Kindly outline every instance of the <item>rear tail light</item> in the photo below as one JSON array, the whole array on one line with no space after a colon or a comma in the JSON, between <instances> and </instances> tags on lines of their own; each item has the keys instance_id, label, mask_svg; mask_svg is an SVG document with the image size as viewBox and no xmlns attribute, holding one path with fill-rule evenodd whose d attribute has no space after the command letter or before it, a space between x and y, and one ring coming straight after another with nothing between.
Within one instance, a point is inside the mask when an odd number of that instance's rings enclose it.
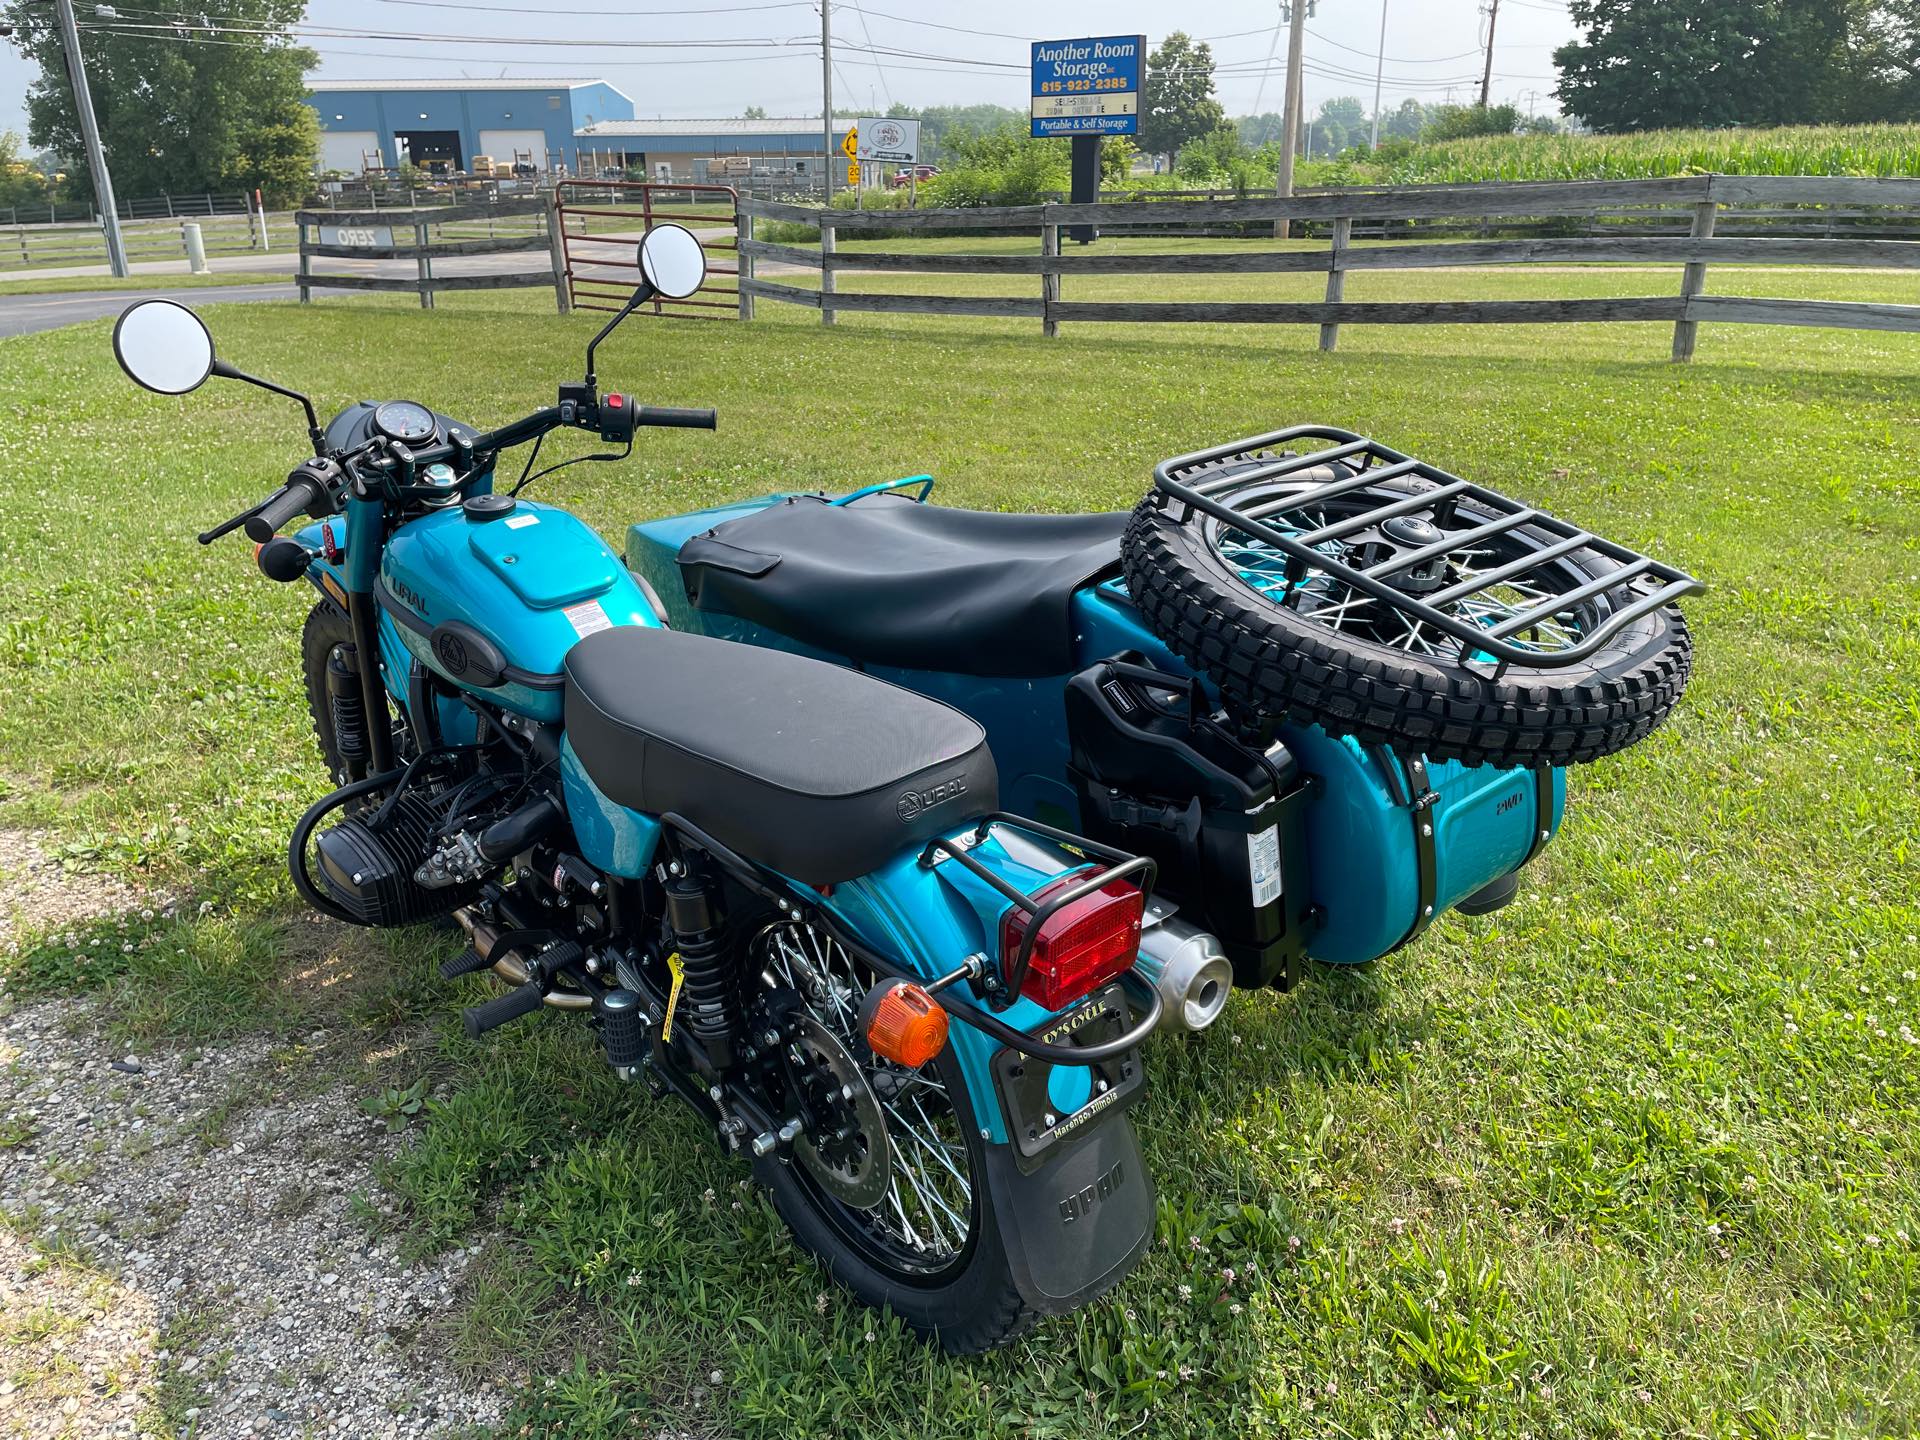
<instances>
[{"instance_id":1,"label":"rear tail light","mask_svg":"<svg viewBox=\"0 0 1920 1440\"><path fill-rule=\"evenodd\" d=\"M1048 915L1034 936L1027 973L1021 986L1021 994L1050 1010L1059 1010L1129 970L1136 958L1142 930L1144 894L1136 885L1118 879ZM1013 967L1035 916L1015 906L1002 921L1001 948L1003 970ZM1037 911L1060 892L1084 883L1090 876L1085 870L1056 879L1030 897Z\"/></svg>"}]
</instances>

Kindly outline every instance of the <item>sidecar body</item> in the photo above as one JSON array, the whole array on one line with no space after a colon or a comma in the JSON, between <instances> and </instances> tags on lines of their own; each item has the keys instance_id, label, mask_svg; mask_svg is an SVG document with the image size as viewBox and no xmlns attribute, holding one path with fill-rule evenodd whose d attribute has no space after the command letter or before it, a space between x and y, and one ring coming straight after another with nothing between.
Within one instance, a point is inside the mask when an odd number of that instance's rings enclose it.
<instances>
[{"instance_id":1,"label":"sidecar body","mask_svg":"<svg viewBox=\"0 0 1920 1440\"><path fill-rule=\"evenodd\" d=\"M1508 769L1427 761L1283 719L1255 730L1223 723L1218 694L1150 630L1119 573L1123 514L1049 516L975 512L928 504L932 480L923 476L842 496L780 495L633 525L626 546L627 565L668 626L826 658L938 698L973 716L987 729L1009 808L1159 860L1162 893L1185 920L1218 937L1240 986L1289 984L1306 958L1341 964L1368 962L1413 940L1446 909L1491 910L1512 896L1516 874L1557 830L1565 802L1565 772L1555 767ZM901 794L903 820L947 797Z\"/></svg>"}]
</instances>

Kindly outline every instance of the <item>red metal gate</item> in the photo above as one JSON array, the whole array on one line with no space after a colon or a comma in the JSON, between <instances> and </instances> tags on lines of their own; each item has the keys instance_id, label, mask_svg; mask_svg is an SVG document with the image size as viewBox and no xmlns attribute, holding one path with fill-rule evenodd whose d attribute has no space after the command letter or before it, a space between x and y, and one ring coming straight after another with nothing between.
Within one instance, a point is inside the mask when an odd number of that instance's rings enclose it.
<instances>
[{"instance_id":1,"label":"red metal gate","mask_svg":"<svg viewBox=\"0 0 1920 1440\"><path fill-rule=\"evenodd\" d=\"M639 279L637 243L655 224L681 224L696 234L708 252L707 278L700 289L685 299L657 299L641 309L656 313L738 313L737 192L725 185L569 180L556 185L554 206L567 292L574 309L617 311L628 302Z\"/></svg>"}]
</instances>

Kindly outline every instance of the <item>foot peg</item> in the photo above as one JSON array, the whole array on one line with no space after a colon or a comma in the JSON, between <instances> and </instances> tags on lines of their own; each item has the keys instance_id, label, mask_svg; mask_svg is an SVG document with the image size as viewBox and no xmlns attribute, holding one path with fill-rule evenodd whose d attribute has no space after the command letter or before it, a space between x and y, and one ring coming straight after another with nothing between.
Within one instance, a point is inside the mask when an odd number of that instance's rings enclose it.
<instances>
[{"instance_id":1,"label":"foot peg","mask_svg":"<svg viewBox=\"0 0 1920 1440\"><path fill-rule=\"evenodd\" d=\"M474 948L470 946L462 953L443 962L438 969L442 979L449 980L489 968L490 962Z\"/></svg>"},{"instance_id":2,"label":"foot peg","mask_svg":"<svg viewBox=\"0 0 1920 1440\"><path fill-rule=\"evenodd\" d=\"M544 1005L544 993L538 984L528 983L478 1006L466 1008L462 1013L468 1038L476 1038L489 1031L540 1008Z\"/></svg>"},{"instance_id":3,"label":"foot peg","mask_svg":"<svg viewBox=\"0 0 1920 1440\"><path fill-rule=\"evenodd\" d=\"M599 1021L601 1041L609 1064L622 1073L642 1063L645 1054L647 1019L640 1006L640 997L632 990L616 989L596 997L594 1008Z\"/></svg>"}]
</instances>

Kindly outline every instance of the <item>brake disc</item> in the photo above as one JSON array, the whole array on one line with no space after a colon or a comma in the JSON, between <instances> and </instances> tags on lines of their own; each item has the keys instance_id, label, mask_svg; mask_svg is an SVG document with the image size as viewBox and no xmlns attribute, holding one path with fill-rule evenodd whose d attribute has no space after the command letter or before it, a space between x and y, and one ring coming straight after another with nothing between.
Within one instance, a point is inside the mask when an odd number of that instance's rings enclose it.
<instances>
[{"instance_id":1,"label":"brake disc","mask_svg":"<svg viewBox=\"0 0 1920 1440\"><path fill-rule=\"evenodd\" d=\"M793 1014L793 1045L801 1069L808 1071L807 1085L816 1110L823 1110L835 1122L833 1133L817 1135L808 1129L794 1140L793 1151L800 1164L834 1197L854 1209L872 1209L888 1194L893 1164L892 1150L882 1109L858 1063L831 1030L808 1013Z\"/></svg>"}]
</instances>

